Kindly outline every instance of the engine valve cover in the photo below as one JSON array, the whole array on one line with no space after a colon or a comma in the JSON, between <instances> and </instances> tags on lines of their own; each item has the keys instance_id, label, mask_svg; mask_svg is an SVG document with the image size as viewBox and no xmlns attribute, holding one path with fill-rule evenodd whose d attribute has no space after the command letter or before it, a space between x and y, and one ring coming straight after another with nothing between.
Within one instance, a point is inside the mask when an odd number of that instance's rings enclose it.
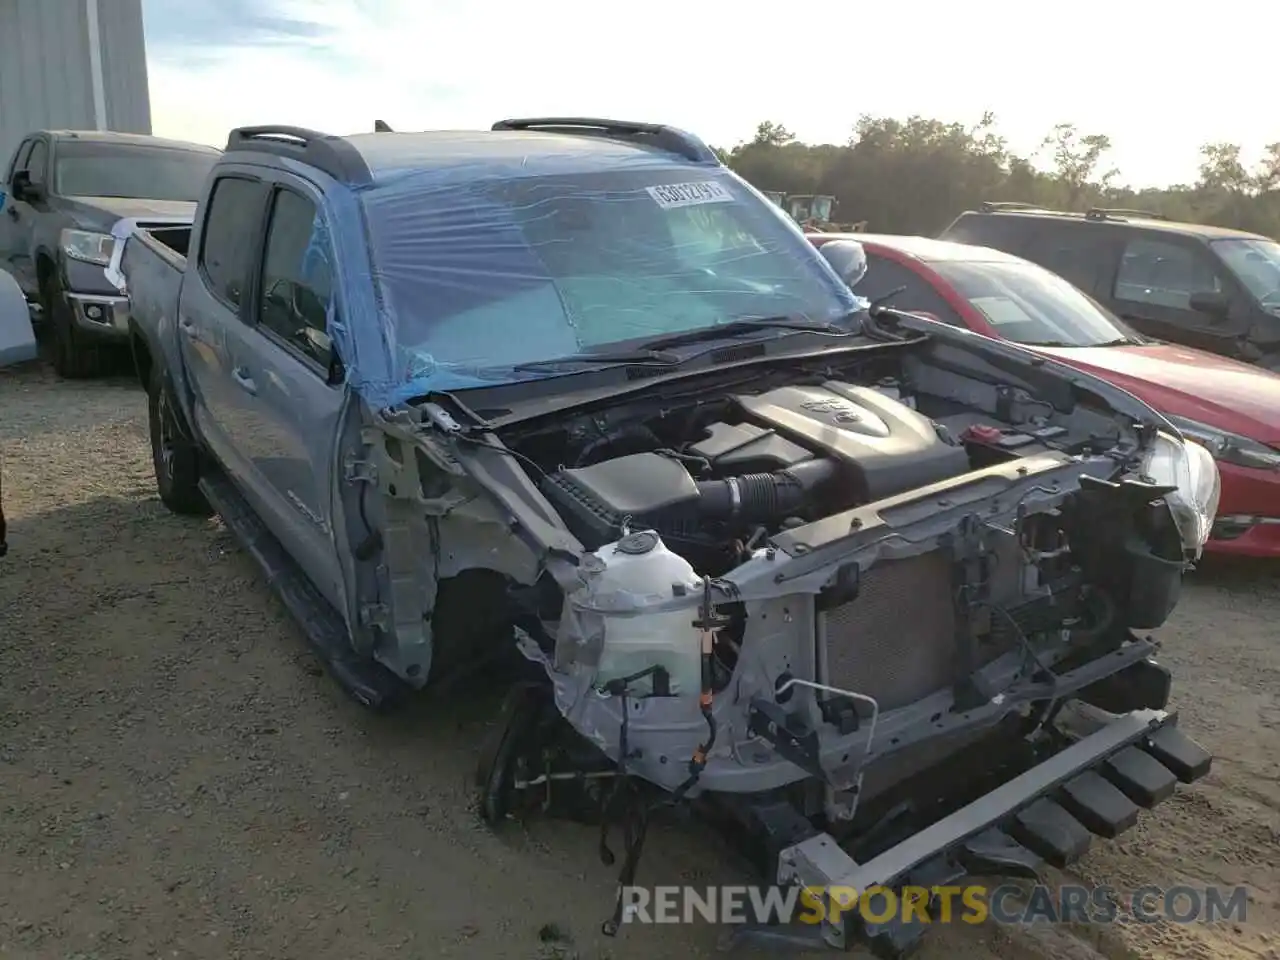
<instances>
[{"instance_id":1,"label":"engine valve cover","mask_svg":"<svg viewBox=\"0 0 1280 960\"><path fill-rule=\"evenodd\" d=\"M734 398L750 418L767 425L809 447L820 449L844 464L857 486L857 499L868 503L957 476L971 469L965 448L942 437L933 421L903 403L874 389L830 380L820 386L787 386L754 396L742 395Z\"/></svg>"}]
</instances>

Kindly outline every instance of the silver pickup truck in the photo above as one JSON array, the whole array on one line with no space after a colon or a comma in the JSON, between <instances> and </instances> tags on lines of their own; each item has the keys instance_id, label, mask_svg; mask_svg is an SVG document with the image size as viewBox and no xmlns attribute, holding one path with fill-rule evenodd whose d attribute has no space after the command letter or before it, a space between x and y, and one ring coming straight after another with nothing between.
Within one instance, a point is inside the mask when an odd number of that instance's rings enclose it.
<instances>
[{"instance_id":1,"label":"silver pickup truck","mask_svg":"<svg viewBox=\"0 0 1280 960\"><path fill-rule=\"evenodd\" d=\"M667 126L576 118L500 121L491 131L333 136L284 126L234 130L189 229L122 230L109 273L130 298L134 355L149 398L157 482L162 500L178 513L223 515L348 691L376 708L507 655L526 665L489 743L477 745L479 807L493 825L535 808L632 828L607 933L617 932L650 814L686 804L737 839L771 881L824 890L944 882L972 871L1025 874L1072 860L1208 770L1210 759L1166 710L1172 678L1143 632L1166 621L1217 509L1218 479L1213 459L1132 395L1025 350L861 300L850 291L866 269L860 245L842 240L815 250L796 226L695 137ZM737 935L906 952L925 929L917 917L876 925L837 910L810 930L739 929Z\"/></svg>"}]
</instances>

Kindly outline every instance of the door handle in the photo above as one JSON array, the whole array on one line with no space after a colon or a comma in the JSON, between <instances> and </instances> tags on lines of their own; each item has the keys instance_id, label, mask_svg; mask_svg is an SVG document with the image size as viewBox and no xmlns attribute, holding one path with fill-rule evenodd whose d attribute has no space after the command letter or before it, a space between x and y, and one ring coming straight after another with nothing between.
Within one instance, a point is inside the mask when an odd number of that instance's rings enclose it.
<instances>
[{"instance_id":1,"label":"door handle","mask_svg":"<svg viewBox=\"0 0 1280 960\"><path fill-rule=\"evenodd\" d=\"M17 221L21 218L19 212L15 206L10 206L7 210L8 215L12 220Z\"/></svg>"},{"instance_id":2,"label":"door handle","mask_svg":"<svg viewBox=\"0 0 1280 960\"><path fill-rule=\"evenodd\" d=\"M233 369L232 373L232 377L236 384L248 393L255 396L257 392L256 384L250 375L248 368L241 366Z\"/></svg>"},{"instance_id":3,"label":"door handle","mask_svg":"<svg viewBox=\"0 0 1280 960\"><path fill-rule=\"evenodd\" d=\"M179 320L178 325L183 334L194 341L199 339L197 327L193 321L188 318L183 318Z\"/></svg>"}]
</instances>

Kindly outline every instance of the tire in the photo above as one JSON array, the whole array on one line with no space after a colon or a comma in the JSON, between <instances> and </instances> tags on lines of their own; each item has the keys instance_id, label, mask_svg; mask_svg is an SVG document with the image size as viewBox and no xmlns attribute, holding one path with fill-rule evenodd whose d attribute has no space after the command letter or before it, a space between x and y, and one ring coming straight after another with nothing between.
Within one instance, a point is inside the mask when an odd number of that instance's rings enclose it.
<instances>
[{"instance_id":1,"label":"tire","mask_svg":"<svg viewBox=\"0 0 1280 960\"><path fill-rule=\"evenodd\" d=\"M1274 353L1263 357L1255 364L1265 370L1280 373L1280 353Z\"/></svg>"},{"instance_id":2,"label":"tire","mask_svg":"<svg viewBox=\"0 0 1280 960\"><path fill-rule=\"evenodd\" d=\"M544 682L525 682L516 685L509 690L497 722L484 741L479 752L476 774L479 813L486 823L494 827L505 821L515 806L516 792L514 780L518 763L535 747L539 718L549 703L549 692Z\"/></svg>"},{"instance_id":3,"label":"tire","mask_svg":"<svg viewBox=\"0 0 1280 960\"><path fill-rule=\"evenodd\" d=\"M97 375L102 369L101 348L91 343L87 343L77 334L71 308L56 280L49 279L42 284L42 297L44 309L47 317L55 371L63 379L86 379Z\"/></svg>"},{"instance_id":4,"label":"tire","mask_svg":"<svg viewBox=\"0 0 1280 960\"><path fill-rule=\"evenodd\" d=\"M171 393L158 364L153 371L148 397L150 435L157 486L160 499L169 510L177 515L207 517L214 512L199 487L200 450L183 432L178 419L180 415L174 405Z\"/></svg>"}]
</instances>

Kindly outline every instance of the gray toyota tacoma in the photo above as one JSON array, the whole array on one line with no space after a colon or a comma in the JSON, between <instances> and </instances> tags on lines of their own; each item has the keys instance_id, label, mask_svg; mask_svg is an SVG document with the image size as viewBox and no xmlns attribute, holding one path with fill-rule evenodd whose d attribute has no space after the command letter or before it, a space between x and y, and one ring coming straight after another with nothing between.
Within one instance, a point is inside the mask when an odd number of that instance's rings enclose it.
<instances>
[{"instance_id":1,"label":"gray toyota tacoma","mask_svg":"<svg viewBox=\"0 0 1280 960\"><path fill-rule=\"evenodd\" d=\"M1067 864L1209 769L1210 756L1180 732L1168 707L1171 679L1146 632L1166 622L1216 512L1219 479L1211 456L1132 395L1023 349L859 299L849 290L866 268L860 245L845 241L814 249L796 226L694 136L666 126L588 118L503 120L487 131L331 135L285 126L233 130L189 228L120 229L109 276L130 296L133 346L148 396L159 495L177 513L219 513L244 542L340 682L374 708L517 652L529 675L514 685L490 741L477 745L479 809L492 824L538 809L625 829L620 886L605 931L615 934L651 815L680 807L716 823L775 882L821 888L940 884L972 872L1035 874L1044 863ZM808 930L742 928L737 936L905 953L925 930L919 919L869 926L853 911Z\"/></svg>"}]
</instances>

